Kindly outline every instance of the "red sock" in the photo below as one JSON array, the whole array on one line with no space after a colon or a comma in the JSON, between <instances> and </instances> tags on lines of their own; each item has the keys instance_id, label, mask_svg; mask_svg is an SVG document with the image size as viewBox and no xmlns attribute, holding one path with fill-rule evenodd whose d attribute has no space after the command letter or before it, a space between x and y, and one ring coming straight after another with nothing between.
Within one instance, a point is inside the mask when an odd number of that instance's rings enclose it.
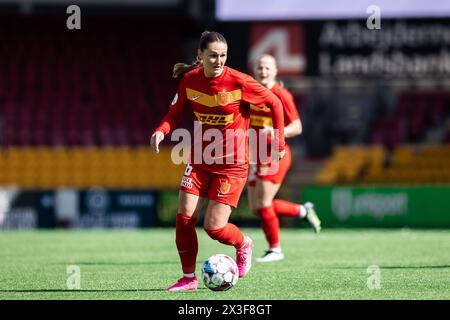
<instances>
[{"instance_id":1,"label":"red sock","mask_svg":"<svg viewBox=\"0 0 450 320\"><path fill-rule=\"evenodd\" d=\"M242 233L238 227L233 224L229 223L225 227L218 229L213 230L211 229L204 229L207 233L212 239L217 240L221 243L228 245L231 245L238 249L244 244L244 237Z\"/></svg>"},{"instance_id":2,"label":"red sock","mask_svg":"<svg viewBox=\"0 0 450 320\"><path fill-rule=\"evenodd\" d=\"M274 210L276 214L277 215L298 216L299 216L300 205L295 203L277 199L274 199L272 203L273 203Z\"/></svg>"},{"instance_id":3,"label":"red sock","mask_svg":"<svg viewBox=\"0 0 450 320\"><path fill-rule=\"evenodd\" d=\"M279 221L277 216L272 205L268 207L262 208L257 210L259 216L260 216L262 224L262 228L268 242L271 248L280 246L279 233Z\"/></svg>"},{"instance_id":4,"label":"red sock","mask_svg":"<svg viewBox=\"0 0 450 320\"><path fill-rule=\"evenodd\" d=\"M196 230L195 231L196 223L196 219L193 218L179 212L176 217L176 244L180 258L182 266L183 273L187 274L195 272L196 263L196 259L198 251L198 244Z\"/></svg>"}]
</instances>

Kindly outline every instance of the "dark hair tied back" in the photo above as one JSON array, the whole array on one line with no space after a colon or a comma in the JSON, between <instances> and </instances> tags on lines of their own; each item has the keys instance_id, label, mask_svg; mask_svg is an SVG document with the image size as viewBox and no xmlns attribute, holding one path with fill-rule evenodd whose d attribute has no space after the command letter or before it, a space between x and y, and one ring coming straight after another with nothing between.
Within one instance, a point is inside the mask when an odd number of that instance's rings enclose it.
<instances>
[{"instance_id":1,"label":"dark hair tied back","mask_svg":"<svg viewBox=\"0 0 450 320\"><path fill-rule=\"evenodd\" d=\"M217 42L221 42L227 44L225 37L219 33L214 31L204 31L201 36L199 42L198 47L201 51L205 50L210 43ZM197 57L196 61L190 64L182 63L176 63L173 68L173 77L176 78L190 71L202 66L202 60Z\"/></svg>"}]
</instances>

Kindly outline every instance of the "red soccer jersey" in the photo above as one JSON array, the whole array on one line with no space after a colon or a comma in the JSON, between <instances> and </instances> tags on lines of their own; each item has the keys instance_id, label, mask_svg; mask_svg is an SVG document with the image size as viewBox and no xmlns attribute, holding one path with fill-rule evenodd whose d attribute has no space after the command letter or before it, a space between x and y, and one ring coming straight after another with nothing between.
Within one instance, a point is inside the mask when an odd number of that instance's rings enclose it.
<instances>
[{"instance_id":1,"label":"red soccer jersey","mask_svg":"<svg viewBox=\"0 0 450 320\"><path fill-rule=\"evenodd\" d=\"M295 120L299 120L300 118L292 94L287 90L277 83L270 89L281 101L283 105L284 117L284 125L286 126ZM257 133L259 129L265 127L273 127L273 122L272 113L271 109L264 105L258 105L251 104L250 107L251 111L250 118L250 127L256 130ZM271 139L268 135L267 142L267 150L270 150ZM257 161L259 162L262 160L258 156ZM259 151L259 138L258 141L258 149Z\"/></svg>"},{"instance_id":2,"label":"red soccer jersey","mask_svg":"<svg viewBox=\"0 0 450 320\"><path fill-rule=\"evenodd\" d=\"M209 137L209 141L203 141L202 137L196 140L196 133L194 128L194 143L192 144L190 162L209 172L216 173L225 173L246 176L248 167L248 144L247 133L249 126L250 105L265 105L273 111L274 129L280 129L279 146L280 151L284 149L283 107L281 102L272 92L261 85L249 75L237 71L231 68L225 67L221 75L217 77L209 78L205 77L203 67L187 72L180 82L177 93L168 113L155 131L161 131L166 135L175 128L184 113L193 111L197 120L202 124L202 132ZM210 154L213 148L213 159L203 159L204 154Z\"/></svg>"},{"instance_id":3,"label":"red soccer jersey","mask_svg":"<svg viewBox=\"0 0 450 320\"><path fill-rule=\"evenodd\" d=\"M281 101L283 105L284 117L284 126L286 126L292 122L300 119L292 94L287 90L277 83L270 89ZM263 127L273 127L272 120L272 113L271 109L264 105L258 106L253 104L249 107L251 108L250 121L250 126L255 129L259 129Z\"/></svg>"}]
</instances>

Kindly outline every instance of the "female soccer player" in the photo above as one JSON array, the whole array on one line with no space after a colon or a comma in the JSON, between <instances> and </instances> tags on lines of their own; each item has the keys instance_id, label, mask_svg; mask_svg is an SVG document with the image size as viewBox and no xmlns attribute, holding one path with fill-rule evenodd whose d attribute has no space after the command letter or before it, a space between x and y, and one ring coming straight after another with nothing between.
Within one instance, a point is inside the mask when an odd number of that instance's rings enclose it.
<instances>
[{"instance_id":1,"label":"female soccer player","mask_svg":"<svg viewBox=\"0 0 450 320\"><path fill-rule=\"evenodd\" d=\"M248 171L248 156L247 133L249 125L249 104L268 106L273 111L274 128L279 130L279 147L274 157L280 159L284 154L284 123L282 105L279 99L270 91L250 76L225 66L228 47L225 39L220 33L204 31L199 41L197 61L191 65L179 64L174 65L174 77L184 74L169 111L151 137L151 148L158 152L160 143L169 132L175 128L180 118L187 112L193 112L198 121L202 124L202 130L216 136L221 134L221 148L215 147L214 163L198 158L211 148L203 140L199 142L194 140L191 150L190 160L182 178L179 195L179 209L176 219L176 244L182 265L183 277L170 287L167 291L197 290L198 283L195 273L198 244L195 226L198 215L205 199L209 199L204 221L204 229L211 238L224 244L236 247L236 261L239 271L239 277L245 276L250 269L253 244L252 240L246 236L234 225L228 222L232 209L236 207L241 193L246 183ZM239 135L245 139L235 139ZM238 156L243 153L243 157Z\"/></svg>"},{"instance_id":2,"label":"female soccer player","mask_svg":"<svg viewBox=\"0 0 450 320\"><path fill-rule=\"evenodd\" d=\"M261 218L262 226L269 248L263 256L255 260L261 262L278 261L284 259L280 244L278 215L297 216L308 221L317 234L321 230L320 221L315 212L313 204L308 202L303 205L281 200L274 199L291 165L291 155L290 148L286 145L286 154L277 164L277 170L269 171L273 164L256 159L256 165L251 165L247 188L250 208ZM302 131L302 124L292 96L289 92L276 82L277 68L276 61L273 56L266 54L256 60L254 69L255 77L261 84L272 91L282 102L284 110L284 119L285 123L284 134L286 138L300 135ZM270 109L263 106L251 105L250 126L258 132L262 128L270 132L272 128L272 113ZM271 143L270 134L267 143Z\"/></svg>"}]
</instances>

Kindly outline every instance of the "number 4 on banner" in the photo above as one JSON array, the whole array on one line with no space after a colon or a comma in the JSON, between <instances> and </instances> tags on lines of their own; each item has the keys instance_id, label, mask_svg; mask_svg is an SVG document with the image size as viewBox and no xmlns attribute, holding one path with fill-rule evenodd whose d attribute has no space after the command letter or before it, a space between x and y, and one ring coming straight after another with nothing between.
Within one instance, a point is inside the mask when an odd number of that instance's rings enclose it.
<instances>
[{"instance_id":1,"label":"number 4 on banner","mask_svg":"<svg viewBox=\"0 0 450 320\"><path fill-rule=\"evenodd\" d=\"M71 6L67 7L66 13L71 15L67 18L66 23L67 28L70 30L76 29L79 30L81 29L81 10L79 6L75 5L69 5Z\"/></svg>"},{"instance_id":2,"label":"number 4 on banner","mask_svg":"<svg viewBox=\"0 0 450 320\"><path fill-rule=\"evenodd\" d=\"M304 53L304 47L303 30L302 25L288 24L276 24L278 25L258 23L251 26L251 46L249 56L249 67L253 70L253 63L261 55L268 53L273 55L277 61L278 67L279 75L293 75L300 74L304 71L306 64Z\"/></svg>"}]
</instances>

